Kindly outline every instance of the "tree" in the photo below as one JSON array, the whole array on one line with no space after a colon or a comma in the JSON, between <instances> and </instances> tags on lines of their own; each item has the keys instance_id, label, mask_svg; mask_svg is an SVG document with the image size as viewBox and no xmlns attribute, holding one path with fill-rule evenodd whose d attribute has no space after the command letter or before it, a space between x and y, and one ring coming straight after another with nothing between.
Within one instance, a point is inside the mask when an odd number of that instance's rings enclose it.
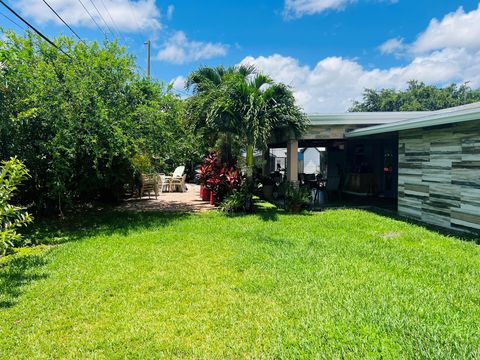
<instances>
[{"instance_id":1,"label":"tree","mask_svg":"<svg viewBox=\"0 0 480 360\"><path fill-rule=\"evenodd\" d=\"M0 171L0 257L4 255L10 247L14 247L22 238L21 234L17 232L17 228L28 225L32 220L30 215L20 207L12 204L12 200L20 184L29 177L28 171L22 163L17 158L12 158L7 161L2 161Z\"/></svg>"},{"instance_id":2,"label":"tree","mask_svg":"<svg viewBox=\"0 0 480 360\"><path fill-rule=\"evenodd\" d=\"M193 96L187 99L186 114L187 121L192 131L200 136L203 141L204 153L213 148L221 149L220 154L222 162L232 164L234 161L232 153L236 150L239 151L241 146L236 135L236 123L231 121L231 117L221 119L218 117L211 116L213 105L218 98L223 96L224 87L228 77L234 74L245 78L252 75L254 71L253 67L241 65L237 67L230 67L226 68L222 66L212 67L202 67L192 72L189 76L186 83L186 87L193 90Z\"/></svg>"},{"instance_id":3,"label":"tree","mask_svg":"<svg viewBox=\"0 0 480 360\"><path fill-rule=\"evenodd\" d=\"M305 115L297 105L290 89L283 84L277 84L269 77L259 73L252 66L240 66L228 68L202 68L191 74L187 83L188 87L194 85L194 95L190 101L190 109L197 109L197 116L192 118L196 129L203 128L209 133L224 133L232 135L242 146L245 150L247 155L247 165L250 175L253 165L253 154L254 148L265 150L269 138L276 132L288 131L299 137L305 130L308 121Z\"/></svg>"},{"instance_id":4,"label":"tree","mask_svg":"<svg viewBox=\"0 0 480 360\"><path fill-rule=\"evenodd\" d=\"M65 55L31 33L21 36L8 31L0 40L0 160L16 156L29 168L31 176L21 195L24 201L35 205L38 210L49 212L54 211L60 212L67 205L94 200L118 200L122 197L125 184L131 182L136 164L131 160L138 154L143 154L157 171L168 171L187 160L193 152L195 142L188 133L183 121L183 101L160 83L140 77L136 72L135 59L115 42L95 43L75 42L72 38L61 37L54 40L69 56Z\"/></svg>"},{"instance_id":5,"label":"tree","mask_svg":"<svg viewBox=\"0 0 480 360\"><path fill-rule=\"evenodd\" d=\"M453 84L443 88L427 85L422 82L414 81L409 81L407 90L399 91L391 89L376 90L374 89L365 89L363 96L363 100L354 102L349 111L353 112L396 111L430 111L453 107L480 101L480 89L473 90L466 84L459 85Z\"/></svg>"}]
</instances>

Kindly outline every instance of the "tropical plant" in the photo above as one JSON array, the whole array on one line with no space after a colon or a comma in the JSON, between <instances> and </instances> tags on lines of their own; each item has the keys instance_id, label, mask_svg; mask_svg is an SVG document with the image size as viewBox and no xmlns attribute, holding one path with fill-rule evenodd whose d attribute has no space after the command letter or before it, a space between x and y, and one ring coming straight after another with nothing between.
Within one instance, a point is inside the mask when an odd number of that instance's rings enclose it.
<instances>
[{"instance_id":1,"label":"tropical plant","mask_svg":"<svg viewBox=\"0 0 480 360\"><path fill-rule=\"evenodd\" d=\"M16 158L12 158L8 161L3 161L0 173L0 256L4 255L8 249L12 247L20 241L22 237L16 230L20 227L25 226L33 220L28 213L22 208L11 203L13 197L17 191L20 184L29 177L28 171L21 161Z\"/></svg>"},{"instance_id":2,"label":"tropical plant","mask_svg":"<svg viewBox=\"0 0 480 360\"><path fill-rule=\"evenodd\" d=\"M311 195L309 190L303 187L298 187L291 183L286 183L285 187L286 186L284 194L284 202L285 210L295 212L299 211L306 208L311 202Z\"/></svg>"},{"instance_id":3,"label":"tropical plant","mask_svg":"<svg viewBox=\"0 0 480 360\"><path fill-rule=\"evenodd\" d=\"M233 192L239 188L241 184L241 179L239 171L233 167L228 168L220 165L214 168L211 174L206 183L207 189L211 191L215 195L217 203L222 201L225 197Z\"/></svg>"},{"instance_id":4,"label":"tropical plant","mask_svg":"<svg viewBox=\"0 0 480 360\"><path fill-rule=\"evenodd\" d=\"M197 171L197 174L196 174L198 182L203 186L206 186L208 181L214 174L215 173L218 166L218 153L216 152L212 152L205 157L204 162Z\"/></svg>"},{"instance_id":5,"label":"tropical plant","mask_svg":"<svg viewBox=\"0 0 480 360\"><path fill-rule=\"evenodd\" d=\"M244 188L233 192L224 199L221 203L219 207L220 210L227 213L251 212L252 208L251 204L253 204L251 200L252 195Z\"/></svg>"},{"instance_id":6,"label":"tropical plant","mask_svg":"<svg viewBox=\"0 0 480 360\"><path fill-rule=\"evenodd\" d=\"M211 138L216 134L221 133L230 135L227 141L240 143L246 152L248 175L252 176L254 148L264 149L269 139L277 132L287 132L293 136L300 136L305 130L307 123L307 118L296 104L291 90L285 85L276 83L268 76L258 73L253 66L241 66L226 68L221 67L213 68L202 68L192 73L187 82L187 86L193 89L194 94L189 101L187 112L190 116L194 130L201 130Z\"/></svg>"},{"instance_id":7,"label":"tropical plant","mask_svg":"<svg viewBox=\"0 0 480 360\"><path fill-rule=\"evenodd\" d=\"M236 167L221 163L218 152L212 152L206 156L204 162L197 171L197 178L200 184L205 187L215 195L217 203L222 201L223 199L241 186L242 181L240 173Z\"/></svg>"}]
</instances>

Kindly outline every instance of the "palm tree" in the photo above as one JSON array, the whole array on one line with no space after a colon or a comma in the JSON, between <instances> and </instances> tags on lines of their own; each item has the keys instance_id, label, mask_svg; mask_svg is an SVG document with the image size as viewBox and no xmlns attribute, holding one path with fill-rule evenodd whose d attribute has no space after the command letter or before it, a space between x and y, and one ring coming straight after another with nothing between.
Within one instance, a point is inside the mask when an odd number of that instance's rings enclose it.
<instances>
[{"instance_id":1,"label":"palm tree","mask_svg":"<svg viewBox=\"0 0 480 360\"><path fill-rule=\"evenodd\" d=\"M227 67L219 66L216 67L202 67L192 72L189 76L186 83L186 88L192 90L193 96L187 100L186 113L187 122L191 127L194 132L201 132L205 141L210 148L215 146L223 148L222 156L225 162L232 162L231 148L237 144L238 140L235 135L236 121L226 113L221 113L213 114L214 104L222 95L227 79L234 74L238 76L246 78L254 72L254 68L250 66Z\"/></svg>"},{"instance_id":2,"label":"palm tree","mask_svg":"<svg viewBox=\"0 0 480 360\"><path fill-rule=\"evenodd\" d=\"M275 132L290 131L298 137L303 133L307 124L307 118L296 104L291 90L283 84L274 82L270 77L259 73L251 65L226 68L221 67L213 68L202 68L192 73L187 82L187 86L193 87L194 95L191 100L190 108L199 111L192 118L197 129L205 127L213 132L220 132L235 137L245 148L247 156L247 167L251 177L253 166L253 156L254 148L265 149L269 140Z\"/></svg>"}]
</instances>

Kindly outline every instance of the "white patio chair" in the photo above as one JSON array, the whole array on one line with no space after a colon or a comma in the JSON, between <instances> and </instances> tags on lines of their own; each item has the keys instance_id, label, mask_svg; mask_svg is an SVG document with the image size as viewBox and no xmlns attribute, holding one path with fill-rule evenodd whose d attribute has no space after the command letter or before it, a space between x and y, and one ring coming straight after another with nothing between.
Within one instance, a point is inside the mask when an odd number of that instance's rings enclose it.
<instances>
[{"instance_id":1,"label":"white patio chair","mask_svg":"<svg viewBox=\"0 0 480 360\"><path fill-rule=\"evenodd\" d=\"M186 174L182 175L184 176L178 177L174 177L171 179L170 186L171 191L176 191L177 189L181 192L185 192L187 190L186 185Z\"/></svg>"},{"instance_id":2,"label":"white patio chair","mask_svg":"<svg viewBox=\"0 0 480 360\"><path fill-rule=\"evenodd\" d=\"M183 175L185 168L185 166L180 166L178 167L174 170L174 171L172 175L172 178L181 177Z\"/></svg>"},{"instance_id":3,"label":"white patio chair","mask_svg":"<svg viewBox=\"0 0 480 360\"><path fill-rule=\"evenodd\" d=\"M158 187L157 178L156 176L143 174L142 176L141 174L141 180L140 197L142 197L146 191L148 194L149 199L152 191L153 191L156 199L157 197L158 199Z\"/></svg>"},{"instance_id":4,"label":"white patio chair","mask_svg":"<svg viewBox=\"0 0 480 360\"><path fill-rule=\"evenodd\" d=\"M160 193L164 192L162 191L166 191L168 192L170 188L170 177L166 177L165 174L162 173L158 175L158 188Z\"/></svg>"}]
</instances>

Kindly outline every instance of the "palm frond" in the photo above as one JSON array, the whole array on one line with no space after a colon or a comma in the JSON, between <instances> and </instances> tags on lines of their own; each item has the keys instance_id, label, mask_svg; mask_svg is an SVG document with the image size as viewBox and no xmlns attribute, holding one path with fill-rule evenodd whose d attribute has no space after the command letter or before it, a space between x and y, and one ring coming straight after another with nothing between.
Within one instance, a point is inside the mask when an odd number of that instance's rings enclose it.
<instances>
[{"instance_id":1,"label":"palm frond","mask_svg":"<svg viewBox=\"0 0 480 360\"><path fill-rule=\"evenodd\" d=\"M243 64L235 67L235 72L241 75L245 79L252 75L257 73L257 70L255 66L251 64Z\"/></svg>"},{"instance_id":2,"label":"palm frond","mask_svg":"<svg viewBox=\"0 0 480 360\"><path fill-rule=\"evenodd\" d=\"M273 84L273 80L268 76L263 74L257 74L251 79L251 83L257 90L261 90L262 87L266 85L271 85Z\"/></svg>"}]
</instances>

